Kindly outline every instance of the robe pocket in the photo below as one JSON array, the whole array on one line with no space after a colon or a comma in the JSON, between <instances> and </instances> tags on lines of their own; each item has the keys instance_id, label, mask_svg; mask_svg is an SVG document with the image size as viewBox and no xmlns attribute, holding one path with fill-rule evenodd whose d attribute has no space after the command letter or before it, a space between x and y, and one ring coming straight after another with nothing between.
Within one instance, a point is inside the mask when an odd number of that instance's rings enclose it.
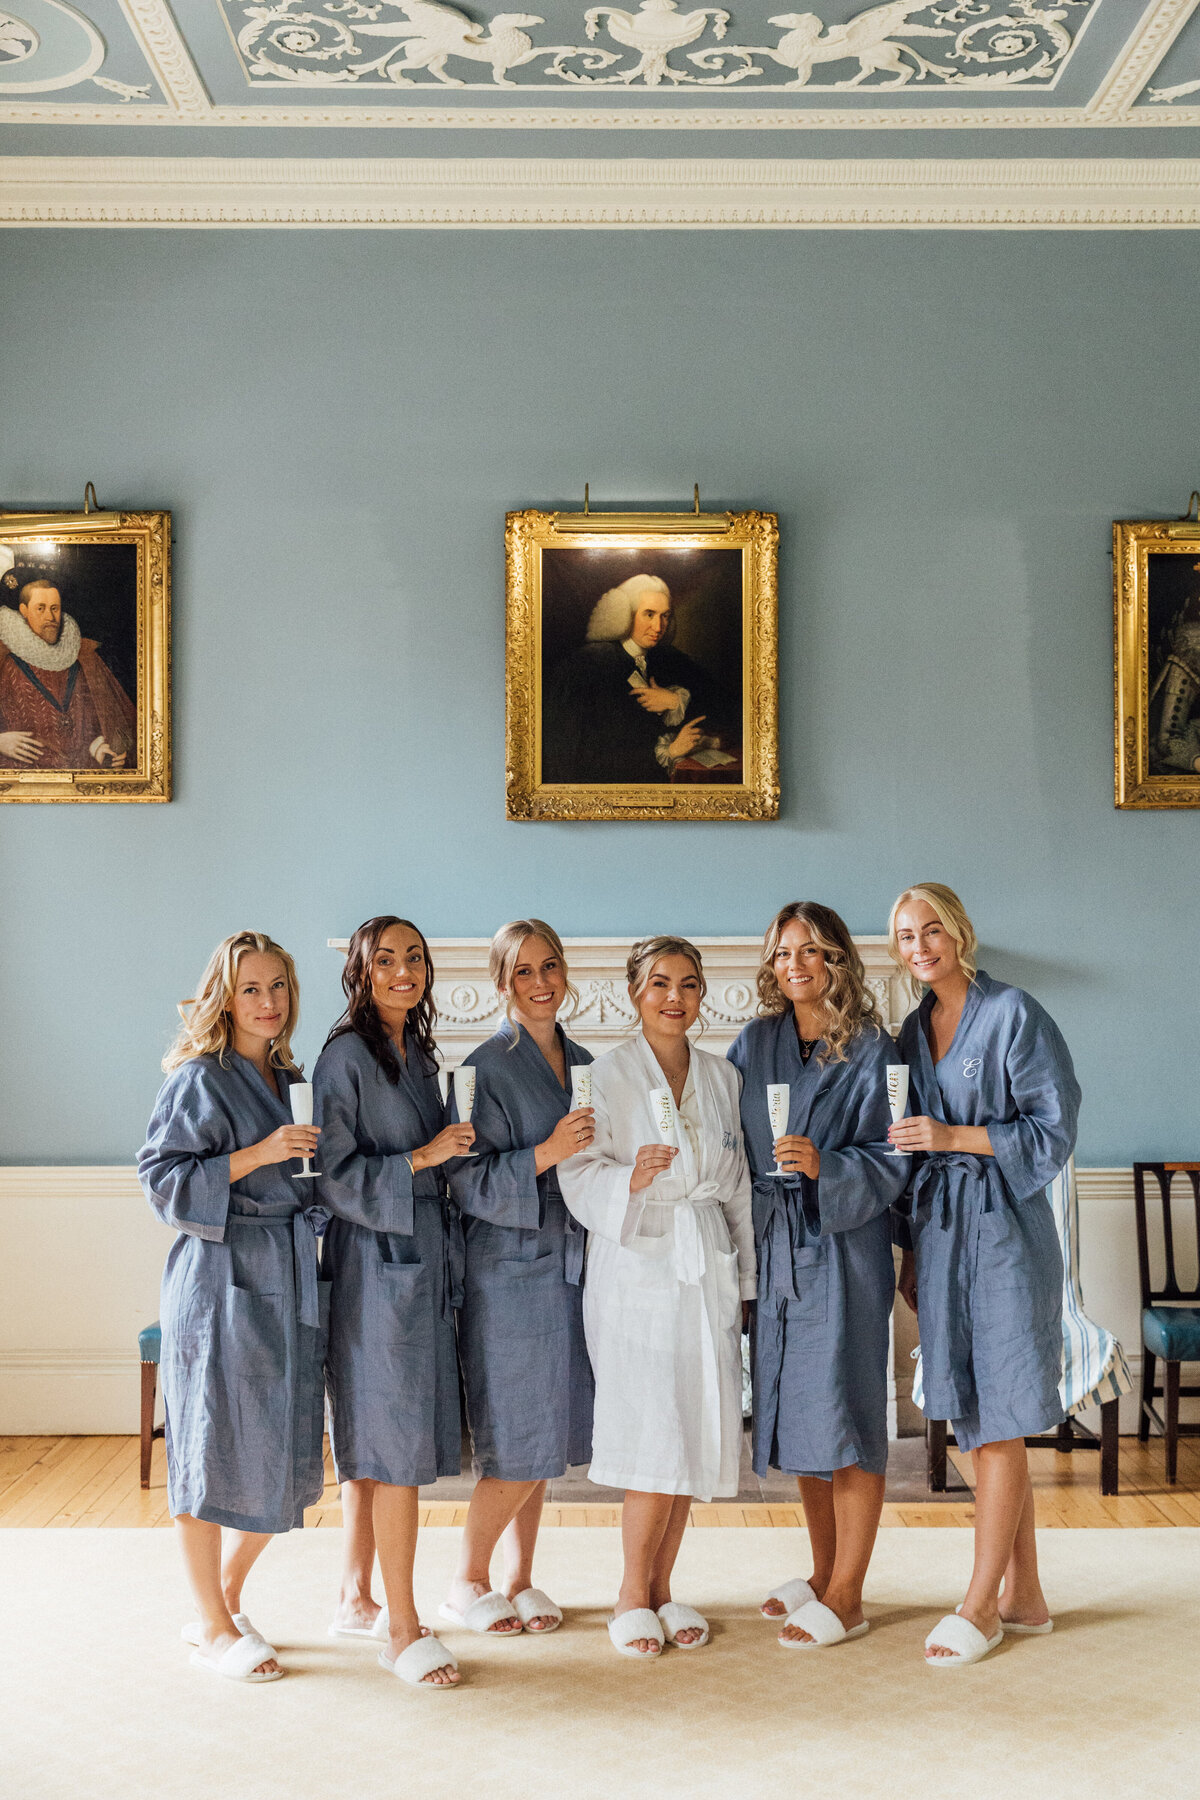
<instances>
[{"instance_id":1,"label":"robe pocket","mask_svg":"<svg viewBox=\"0 0 1200 1800\"><path fill-rule=\"evenodd\" d=\"M563 1255L561 1247L533 1258L499 1258L489 1269L476 1272L476 1302L483 1312L485 1333L500 1338L539 1338L562 1329L566 1321L564 1297Z\"/></svg>"},{"instance_id":2,"label":"robe pocket","mask_svg":"<svg viewBox=\"0 0 1200 1800\"><path fill-rule=\"evenodd\" d=\"M287 1347L282 1294L260 1294L232 1286L227 1292L221 1351L231 1353L240 1378L274 1389L285 1380L287 1368Z\"/></svg>"},{"instance_id":3,"label":"robe pocket","mask_svg":"<svg viewBox=\"0 0 1200 1800\"><path fill-rule=\"evenodd\" d=\"M720 1328L724 1330L740 1325L741 1300L737 1252L712 1252L712 1258L716 1274L718 1299L718 1320Z\"/></svg>"},{"instance_id":4,"label":"robe pocket","mask_svg":"<svg viewBox=\"0 0 1200 1800\"><path fill-rule=\"evenodd\" d=\"M822 1246L806 1245L797 1249L792 1256L793 1276L796 1297L788 1296L787 1315L790 1319L812 1323L820 1323L826 1321L828 1310L829 1265Z\"/></svg>"},{"instance_id":5,"label":"robe pocket","mask_svg":"<svg viewBox=\"0 0 1200 1800\"><path fill-rule=\"evenodd\" d=\"M377 1267L387 1332L392 1341L399 1344L423 1344L432 1342L433 1311L433 1290L429 1274L423 1263L381 1263Z\"/></svg>"}]
</instances>

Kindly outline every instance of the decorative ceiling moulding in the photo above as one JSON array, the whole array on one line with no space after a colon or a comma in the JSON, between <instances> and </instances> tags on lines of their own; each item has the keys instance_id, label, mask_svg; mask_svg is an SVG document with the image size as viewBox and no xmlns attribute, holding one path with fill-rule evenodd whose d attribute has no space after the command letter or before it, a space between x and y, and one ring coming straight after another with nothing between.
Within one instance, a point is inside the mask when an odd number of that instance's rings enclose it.
<instances>
[{"instance_id":1,"label":"decorative ceiling moulding","mask_svg":"<svg viewBox=\"0 0 1200 1800\"><path fill-rule=\"evenodd\" d=\"M722 160L49 158L0 157L0 225L35 226L594 228L1051 229L1193 228L1200 224L1200 159L1010 160Z\"/></svg>"},{"instance_id":2,"label":"decorative ceiling moulding","mask_svg":"<svg viewBox=\"0 0 1200 1800\"><path fill-rule=\"evenodd\" d=\"M793 131L1068 130L1200 127L1200 104L1184 105L1193 85L1186 79L1157 94L1152 85L1157 69L1189 22L1200 23L1200 0L929 0L881 22L879 6L831 0L775 24L763 0L745 0L736 12L674 0L630 0L629 10L552 0L542 15L515 15L402 0L203 0L230 27L223 59L215 40L193 31L191 48L166 0L120 0L121 15L148 76L152 74L167 102L149 98L151 89L91 76L115 95L107 104L85 99L78 80L18 90L22 10L57 8L99 35L67 0L5 0L2 13L17 24L12 47L0 46L0 124L315 130ZM261 62L263 46L290 74L246 74ZM350 53L331 42L307 45L313 32L350 41ZM188 32L202 0L191 0L182 14ZM571 44L539 42L564 32Z\"/></svg>"}]
</instances>

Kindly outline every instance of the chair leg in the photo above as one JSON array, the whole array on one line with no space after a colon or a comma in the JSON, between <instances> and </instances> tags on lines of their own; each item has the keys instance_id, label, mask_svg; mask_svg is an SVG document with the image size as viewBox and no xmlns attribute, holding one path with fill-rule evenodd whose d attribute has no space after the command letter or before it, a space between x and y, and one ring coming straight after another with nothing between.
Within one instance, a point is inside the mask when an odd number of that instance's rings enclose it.
<instances>
[{"instance_id":1,"label":"chair leg","mask_svg":"<svg viewBox=\"0 0 1200 1800\"><path fill-rule=\"evenodd\" d=\"M1101 1407L1101 1440L1100 1479L1102 1496L1117 1495L1119 1487L1118 1456L1119 1444L1119 1403L1115 1398L1103 1403Z\"/></svg>"},{"instance_id":2,"label":"chair leg","mask_svg":"<svg viewBox=\"0 0 1200 1800\"><path fill-rule=\"evenodd\" d=\"M947 1483L947 1423L942 1420L926 1420L926 1450L928 1487L931 1492L945 1492Z\"/></svg>"},{"instance_id":3,"label":"chair leg","mask_svg":"<svg viewBox=\"0 0 1200 1800\"><path fill-rule=\"evenodd\" d=\"M149 1489L150 1479L156 1387L157 1367L154 1363L142 1362L141 1367L140 1473L140 1485L142 1489Z\"/></svg>"},{"instance_id":4,"label":"chair leg","mask_svg":"<svg viewBox=\"0 0 1200 1800\"><path fill-rule=\"evenodd\" d=\"M1179 1395L1181 1364L1178 1360L1165 1360L1165 1404L1166 1480L1168 1485L1175 1485L1177 1478L1177 1458L1179 1411Z\"/></svg>"},{"instance_id":5,"label":"chair leg","mask_svg":"<svg viewBox=\"0 0 1200 1800\"><path fill-rule=\"evenodd\" d=\"M1150 1425L1150 1410L1153 1404L1156 1357L1144 1348L1142 1366L1141 1404L1138 1425L1138 1440L1142 1443L1148 1442Z\"/></svg>"}]
</instances>

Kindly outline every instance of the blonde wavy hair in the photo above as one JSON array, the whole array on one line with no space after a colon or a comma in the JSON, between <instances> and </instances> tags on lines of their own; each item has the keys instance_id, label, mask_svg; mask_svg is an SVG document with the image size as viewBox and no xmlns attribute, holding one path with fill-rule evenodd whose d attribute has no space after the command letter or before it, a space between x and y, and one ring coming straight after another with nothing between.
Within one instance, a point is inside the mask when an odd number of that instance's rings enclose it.
<instances>
[{"instance_id":1,"label":"blonde wavy hair","mask_svg":"<svg viewBox=\"0 0 1200 1800\"><path fill-rule=\"evenodd\" d=\"M954 940L957 947L959 961L969 981L973 981L977 972L978 938L972 923L958 895L947 885L935 882L925 882L910 887L900 894L890 912L888 924L888 945L891 956L912 985L922 987L901 957L898 944L897 921L900 910L911 901L926 901Z\"/></svg>"},{"instance_id":2,"label":"blonde wavy hair","mask_svg":"<svg viewBox=\"0 0 1200 1800\"><path fill-rule=\"evenodd\" d=\"M188 1061L212 1054L224 1065L233 1044L232 1006L240 963L245 953L254 952L276 956L284 967L288 986L289 1012L281 1033L273 1041L268 1060L275 1067L301 1073L291 1051L291 1039L299 1017L299 988L294 961L288 952L266 934L243 930L227 938L215 949L202 975L197 996L177 1005L183 1027L161 1062L164 1072L170 1072Z\"/></svg>"},{"instance_id":3,"label":"blonde wavy hair","mask_svg":"<svg viewBox=\"0 0 1200 1800\"><path fill-rule=\"evenodd\" d=\"M655 964L663 956L680 955L691 961L699 978L701 1001L708 991L700 953L688 939L673 935L659 935L640 940L634 943L628 956L626 967L627 981L635 1008L646 990ZM706 1029L702 1015L700 1021L700 1034Z\"/></svg>"},{"instance_id":4,"label":"blonde wavy hair","mask_svg":"<svg viewBox=\"0 0 1200 1800\"><path fill-rule=\"evenodd\" d=\"M760 1000L759 1013L767 1017L788 1012L792 1005L780 988L773 965L785 926L796 920L808 926L814 944L824 953L828 981L819 1003L825 1049L818 1054L820 1063L846 1061L848 1047L863 1028L882 1029L874 997L866 986L864 966L846 924L835 911L819 903L798 900L782 907L766 930L756 981Z\"/></svg>"},{"instance_id":5,"label":"blonde wavy hair","mask_svg":"<svg viewBox=\"0 0 1200 1800\"><path fill-rule=\"evenodd\" d=\"M539 937L545 940L560 961L566 982L566 991L571 1003L570 1018L578 1007L580 995L570 979L566 954L558 933L542 919L527 918L508 922L497 930L492 939L489 955L489 976L500 995L506 999L505 1012L514 1033L512 1049L517 1045L520 1029L512 1015L512 984L525 942L531 937Z\"/></svg>"}]
</instances>

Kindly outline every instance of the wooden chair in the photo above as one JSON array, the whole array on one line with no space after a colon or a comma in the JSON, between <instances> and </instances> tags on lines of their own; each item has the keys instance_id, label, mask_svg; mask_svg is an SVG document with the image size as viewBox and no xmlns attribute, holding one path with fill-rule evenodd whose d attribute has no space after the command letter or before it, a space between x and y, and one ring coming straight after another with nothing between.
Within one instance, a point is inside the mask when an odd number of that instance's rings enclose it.
<instances>
[{"instance_id":1,"label":"wooden chair","mask_svg":"<svg viewBox=\"0 0 1200 1800\"><path fill-rule=\"evenodd\" d=\"M1026 1445L1070 1453L1080 1449L1100 1451L1100 1489L1106 1497L1118 1493L1119 1398L1134 1386L1123 1351L1115 1337L1086 1316L1080 1282L1078 1202L1073 1158L1047 1189L1057 1228L1064 1264L1063 1307L1063 1356L1060 1398L1067 1417L1051 1435L1026 1438ZM952 1438L945 1421L926 1421L927 1480L931 1492L946 1491L947 1444ZM1089 1406L1100 1406L1100 1434L1082 1425L1076 1415ZM919 1357L913 1387L914 1403L922 1404Z\"/></svg>"},{"instance_id":2,"label":"wooden chair","mask_svg":"<svg viewBox=\"0 0 1200 1800\"><path fill-rule=\"evenodd\" d=\"M140 1480L141 1489L149 1489L153 1439L164 1436L165 1427L154 1427L154 1420L158 1366L161 1354L161 1332L160 1323L156 1322L139 1332L139 1351L141 1362Z\"/></svg>"},{"instance_id":3,"label":"wooden chair","mask_svg":"<svg viewBox=\"0 0 1200 1800\"><path fill-rule=\"evenodd\" d=\"M1152 1419L1165 1437L1166 1482L1176 1484L1179 1436L1200 1436L1200 1424L1179 1424L1179 1397L1200 1397L1200 1385L1180 1386L1181 1363L1200 1361L1200 1273L1194 1288L1181 1288L1176 1272L1175 1221L1171 1200L1171 1184L1175 1173L1186 1173L1192 1192L1192 1217L1196 1233L1197 1256L1200 1263L1200 1162L1134 1163L1137 1241L1142 1311L1143 1368L1138 1438L1147 1443ZM1154 1176L1161 1204L1165 1282L1159 1287L1153 1286L1149 1253L1146 1176ZM1164 1361L1164 1385L1154 1384L1157 1359ZM1163 1397L1165 1418L1160 1418L1152 1402Z\"/></svg>"}]
</instances>

